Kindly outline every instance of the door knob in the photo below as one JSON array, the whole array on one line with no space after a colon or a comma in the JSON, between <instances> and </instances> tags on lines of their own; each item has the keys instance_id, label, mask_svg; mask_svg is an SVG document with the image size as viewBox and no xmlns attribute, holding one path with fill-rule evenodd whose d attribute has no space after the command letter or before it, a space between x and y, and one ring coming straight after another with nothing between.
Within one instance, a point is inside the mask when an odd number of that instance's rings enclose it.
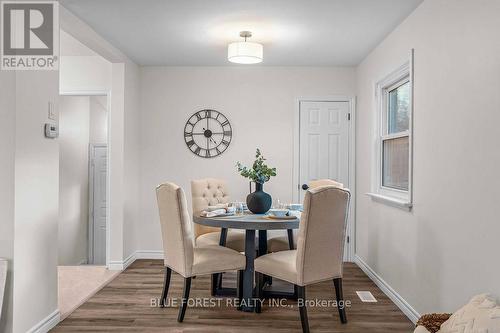
<instances>
[{"instance_id":1,"label":"door knob","mask_svg":"<svg viewBox=\"0 0 500 333\"><path fill-rule=\"evenodd\" d=\"M304 190L308 190L309 186L306 184L302 184L301 188Z\"/></svg>"}]
</instances>

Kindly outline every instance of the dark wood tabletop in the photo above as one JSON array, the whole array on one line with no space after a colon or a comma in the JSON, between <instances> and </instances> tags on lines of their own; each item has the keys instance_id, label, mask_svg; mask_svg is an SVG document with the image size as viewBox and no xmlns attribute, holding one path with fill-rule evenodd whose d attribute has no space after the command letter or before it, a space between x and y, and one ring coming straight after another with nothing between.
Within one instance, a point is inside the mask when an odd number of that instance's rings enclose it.
<instances>
[{"instance_id":1,"label":"dark wood tabletop","mask_svg":"<svg viewBox=\"0 0 500 333\"><path fill-rule=\"evenodd\" d=\"M246 213L242 215L221 216L211 217L202 217L194 216L194 223L207 226L234 229L242 229L246 230L250 229L255 230L263 230L296 229L299 227L299 218L291 219L274 219L265 214L256 214Z\"/></svg>"}]
</instances>

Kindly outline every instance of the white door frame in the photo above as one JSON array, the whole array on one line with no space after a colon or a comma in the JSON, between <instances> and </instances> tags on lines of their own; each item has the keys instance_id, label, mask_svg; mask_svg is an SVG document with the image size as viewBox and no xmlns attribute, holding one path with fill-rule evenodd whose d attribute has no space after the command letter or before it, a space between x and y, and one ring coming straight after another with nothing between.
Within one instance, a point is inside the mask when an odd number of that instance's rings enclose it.
<instances>
[{"instance_id":1,"label":"white door frame","mask_svg":"<svg viewBox=\"0 0 500 333\"><path fill-rule=\"evenodd\" d=\"M79 90L77 91L60 91L59 94L61 96L106 96L107 118L107 145L108 149L107 160L107 168L106 191L106 200L107 204L106 209L106 267L109 268L110 250L110 222L111 218L110 211L110 186L111 172L109 160L110 158L110 151L112 148L110 144L110 125L111 97L111 90ZM88 238L88 244L90 244L91 235L89 233ZM90 254L90 245L89 246L88 254ZM90 197L90 188L89 190L89 199ZM90 222L90 215L89 220Z\"/></svg>"},{"instance_id":2,"label":"white door frame","mask_svg":"<svg viewBox=\"0 0 500 333\"><path fill-rule=\"evenodd\" d=\"M89 265L92 258L92 264L94 264L93 256L94 252L94 227L95 223L94 218L95 214L94 214L94 179L95 163L93 166L91 157L95 147L103 147L107 148L109 146L105 143L89 143L89 159L88 163L89 177L88 176L89 182L89 201L88 232L88 251ZM106 227L108 227L108 216L106 216ZM108 182L107 179L109 178L106 173L106 187ZM108 232L106 228L106 241ZM109 154L107 154L107 159L109 159ZM106 243L106 250L108 245ZM107 258L107 252L106 254L106 260ZM109 160L107 164L109 164ZM108 167L107 170L108 173Z\"/></svg>"},{"instance_id":3,"label":"white door frame","mask_svg":"<svg viewBox=\"0 0 500 333\"><path fill-rule=\"evenodd\" d=\"M355 215L356 187L355 180L356 176L355 171L355 127L356 121L355 108L356 100L355 96L337 95L329 95L327 96L305 97L296 98L295 105L294 119L293 142L292 198L294 202L300 202L300 181L299 177L300 161L300 102L345 102L349 103L349 111L350 115L349 128L349 166L348 170L349 186L351 192L350 211L349 209L350 219L347 236L349 239L346 256L347 260L351 262L354 260L356 239L355 236L356 220Z\"/></svg>"}]
</instances>

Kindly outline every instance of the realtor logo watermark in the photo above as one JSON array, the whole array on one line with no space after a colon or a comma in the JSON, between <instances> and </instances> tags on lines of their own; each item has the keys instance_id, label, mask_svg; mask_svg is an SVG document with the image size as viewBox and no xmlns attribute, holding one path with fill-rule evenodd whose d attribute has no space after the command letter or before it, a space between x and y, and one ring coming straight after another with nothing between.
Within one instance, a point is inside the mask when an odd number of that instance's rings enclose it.
<instances>
[{"instance_id":1,"label":"realtor logo watermark","mask_svg":"<svg viewBox=\"0 0 500 333\"><path fill-rule=\"evenodd\" d=\"M0 1L1 13L1 69L6 70L58 70L59 38L59 22L58 1L38 1L34 2L24 1Z\"/></svg>"}]
</instances>

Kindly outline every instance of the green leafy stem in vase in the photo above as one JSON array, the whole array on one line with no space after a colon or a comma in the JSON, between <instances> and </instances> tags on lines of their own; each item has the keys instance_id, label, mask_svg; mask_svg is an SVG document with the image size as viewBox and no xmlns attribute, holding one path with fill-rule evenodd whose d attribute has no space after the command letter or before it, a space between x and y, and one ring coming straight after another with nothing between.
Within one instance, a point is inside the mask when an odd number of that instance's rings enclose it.
<instances>
[{"instance_id":1,"label":"green leafy stem in vase","mask_svg":"<svg viewBox=\"0 0 500 333\"><path fill-rule=\"evenodd\" d=\"M255 157L256 159L253 164L251 168L244 166L239 162L236 164L238 171L243 177L247 178L256 183L262 184L270 180L271 176L276 176L276 168L271 168L266 165L264 161L266 160L259 149L257 147Z\"/></svg>"}]
</instances>

